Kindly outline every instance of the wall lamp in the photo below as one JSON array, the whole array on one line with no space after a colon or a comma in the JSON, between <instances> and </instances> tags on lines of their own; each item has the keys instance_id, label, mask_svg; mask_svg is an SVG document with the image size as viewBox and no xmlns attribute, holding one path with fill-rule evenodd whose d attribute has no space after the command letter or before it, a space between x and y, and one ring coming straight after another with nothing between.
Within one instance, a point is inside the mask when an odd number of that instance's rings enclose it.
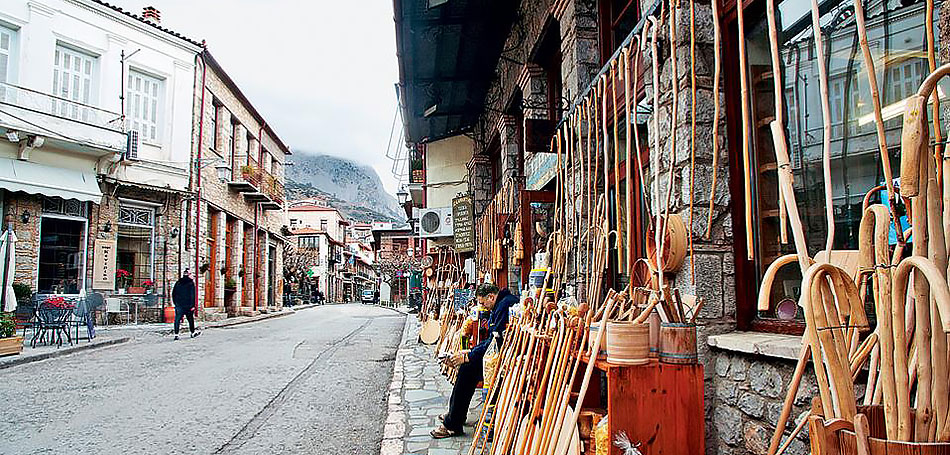
<instances>
[{"instance_id":1,"label":"wall lamp","mask_svg":"<svg viewBox=\"0 0 950 455\"><path fill-rule=\"evenodd\" d=\"M28 223L30 220L31 215L29 211L28 210L24 210L21 215L20 218L23 223Z\"/></svg>"}]
</instances>

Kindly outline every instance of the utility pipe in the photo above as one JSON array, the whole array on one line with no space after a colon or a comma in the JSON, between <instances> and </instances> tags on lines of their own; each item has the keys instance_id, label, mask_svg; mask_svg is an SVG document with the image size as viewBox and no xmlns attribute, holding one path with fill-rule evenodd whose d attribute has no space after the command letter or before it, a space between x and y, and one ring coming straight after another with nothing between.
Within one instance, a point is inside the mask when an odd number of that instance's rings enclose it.
<instances>
[{"instance_id":1,"label":"utility pipe","mask_svg":"<svg viewBox=\"0 0 950 455\"><path fill-rule=\"evenodd\" d=\"M196 55L196 65L200 59L202 68L201 89L201 102L199 110L199 122L196 159L194 165L196 189L195 206L195 272L196 284L200 267L200 234L201 218L200 214L201 200L201 165L203 145L203 132L206 86L206 73L207 67L204 58L204 50L200 53ZM195 301L196 314L199 307L199 295L196 285Z\"/></svg>"}]
</instances>

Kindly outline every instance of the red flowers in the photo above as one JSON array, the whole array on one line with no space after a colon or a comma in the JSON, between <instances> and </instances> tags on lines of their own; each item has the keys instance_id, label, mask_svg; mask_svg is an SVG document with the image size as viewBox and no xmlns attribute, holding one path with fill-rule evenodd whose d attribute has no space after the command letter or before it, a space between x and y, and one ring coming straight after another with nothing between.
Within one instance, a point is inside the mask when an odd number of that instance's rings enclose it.
<instances>
[{"instance_id":1,"label":"red flowers","mask_svg":"<svg viewBox=\"0 0 950 455\"><path fill-rule=\"evenodd\" d=\"M116 277L119 278L126 278L131 277L131 273L129 271L122 269L117 269L116 272Z\"/></svg>"},{"instance_id":2,"label":"red flowers","mask_svg":"<svg viewBox=\"0 0 950 455\"><path fill-rule=\"evenodd\" d=\"M62 297L56 296L58 297L47 297L44 303L48 307L67 309L70 309L76 307L72 303L67 301Z\"/></svg>"},{"instance_id":3,"label":"red flowers","mask_svg":"<svg viewBox=\"0 0 950 455\"><path fill-rule=\"evenodd\" d=\"M150 288L154 286L154 281L150 280L144 280L142 284L145 287Z\"/></svg>"}]
</instances>

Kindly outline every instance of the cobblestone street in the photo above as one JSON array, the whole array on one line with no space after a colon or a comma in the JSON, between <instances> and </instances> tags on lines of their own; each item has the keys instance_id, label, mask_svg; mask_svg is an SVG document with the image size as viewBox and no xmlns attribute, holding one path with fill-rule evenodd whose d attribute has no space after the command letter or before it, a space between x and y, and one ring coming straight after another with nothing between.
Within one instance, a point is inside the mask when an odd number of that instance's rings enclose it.
<instances>
[{"instance_id":1,"label":"cobblestone street","mask_svg":"<svg viewBox=\"0 0 950 455\"><path fill-rule=\"evenodd\" d=\"M441 373L434 355L434 347L424 345L418 342L419 322L412 314L407 319L402 341L396 355L393 382L390 388L388 415L381 455L398 455L402 454L435 455L467 454L470 447L474 428L480 416L483 394L481 390L477 391L472 401L463 436L434 441L428 432L439 426L438 416L447 411L452 385Z\"/></svg>"},{"instance_id":2,"label":"cobblestone street","mask_svg":"<svg viewBox=\"0 0 950 455\"><path fill-rule=\"evenodd\" d=\"M406 317L392 310L360 305L329 305L300 311L289 316L226 328L207 330L198 338L173 341L171 336L145 331L130 342L0 370L0 398L7 404L0 413L0 453L19 454L44 453L289 453L378 454L386 412L386 389L392 377L394 355Z\"/></svg>"}]
</instances>

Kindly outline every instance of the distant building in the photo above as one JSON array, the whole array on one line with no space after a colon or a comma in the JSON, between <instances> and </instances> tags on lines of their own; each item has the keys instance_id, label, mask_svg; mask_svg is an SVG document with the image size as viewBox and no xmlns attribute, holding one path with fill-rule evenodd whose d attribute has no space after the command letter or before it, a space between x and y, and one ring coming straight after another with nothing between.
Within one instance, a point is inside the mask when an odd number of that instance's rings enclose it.
<instances>
[{"instance_id":1,"label":"distant building","mask_svg":"<svg viewBox=\"0 0 950 455\"><path fill-rule=\"evenodd\" d=\"M318 271L318 288L324 295L328 302L345 302L352 293L345 293L345 281L347 228L350 224L339 211L331 207L322 206L309 201L293 201L288 204L287 214L290 231L297 243L298 249L301 245L319 249L319 264L315 264Z\"/></svg>"}]
</instances>

